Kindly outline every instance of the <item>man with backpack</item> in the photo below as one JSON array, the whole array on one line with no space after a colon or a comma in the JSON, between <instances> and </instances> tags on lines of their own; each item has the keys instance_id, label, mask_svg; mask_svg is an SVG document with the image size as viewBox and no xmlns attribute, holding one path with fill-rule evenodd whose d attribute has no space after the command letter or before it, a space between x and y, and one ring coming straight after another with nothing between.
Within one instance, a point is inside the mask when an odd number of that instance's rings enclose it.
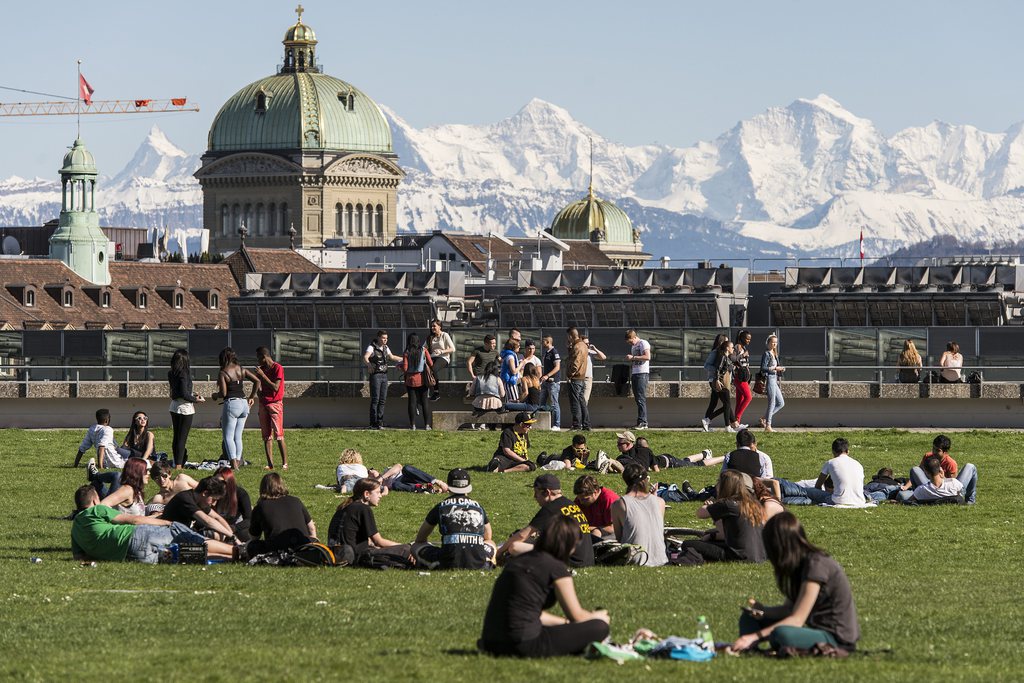
<instances>
[{"instance_id":1,"label":"man with backpack","mask_svg":"<svg viewBox=\"0 0 1024 683\"><path fill-rule=\"evenodd\" d=\"M448 473L447 484L450 495L432 508L428 513L417 534L413 550L419 565L444 569L485 569L493 567L496 550L492 537L491 525L482 506L468 495L472 490L469 473L464 469L454 469ZM442 547L430 546L427 542L435 527L439 527Z\"/></svg>"},{"instance_id":2,"label":"man with backpack","mask_svg":"<svg viewBox=\"0 0 1024 683\"><path fill-rule=\"evenodd\" d=\"M370 395L370 404L369 421L371 430L382 430L384 409L387 396L388 380L388 361L400 362L402 358L392 353L388 345L388 333L383 330L378 330L375 337L364 352L363 359L368 371Z\"/></svg>"}]
</instances>

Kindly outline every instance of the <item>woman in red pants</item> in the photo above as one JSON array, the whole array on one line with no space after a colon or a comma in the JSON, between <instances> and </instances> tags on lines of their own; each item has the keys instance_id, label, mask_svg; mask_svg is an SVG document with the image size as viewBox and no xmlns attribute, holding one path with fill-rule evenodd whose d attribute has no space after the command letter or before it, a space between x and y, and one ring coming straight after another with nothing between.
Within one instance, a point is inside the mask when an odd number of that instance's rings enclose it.
<instances>
[{"instance_id":1,"label":"woman in red pants","mask_svg":"<svg viewBox=\"0 0 1024 683\"><path fill-rule=\"evenodd\" d=\"M736 335L733 352L734 372L734 385L736 393L736 403L735 416L740 428L746 428L746 424L742 423L743 413L753 399L750 386L751 376L749 364L749 345L753 335L746 330L740 330Z\"/></svg>"}]
</instances>

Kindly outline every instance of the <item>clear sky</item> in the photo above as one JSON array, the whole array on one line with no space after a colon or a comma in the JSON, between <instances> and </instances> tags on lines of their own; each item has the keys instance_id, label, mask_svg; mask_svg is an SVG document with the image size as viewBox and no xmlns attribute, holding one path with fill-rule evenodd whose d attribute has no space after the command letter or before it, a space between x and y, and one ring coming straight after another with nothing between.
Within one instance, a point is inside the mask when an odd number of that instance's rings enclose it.
<instances>
[{"instance_id":1,"label":"clear sky","mask_svg":"<svg viewBox=\"0 0 1024 683\"><path fill-rule=\"evenodd\" d=\"M606 137L629 144L658 142L680 147L717 136L739 121L770 107L826 92L856 114L873 120L885 134L938 119L999 132L1024 119L1024 90L1019 84L1024 55L1024 2L921 2L687 1L520 0L516 2L307 0L304 21L318 33L318 56L328 73L347 80L418 127L441 123L489 123L511 115L534 96L558 104ZM158 124L178 146L193 154L204 151L209 124L224 100L245 84L272 73L281 59L283 31L295 20L294 0L177 0L173 2L106 0L90 3L53 0L37 3L3 2L0 14L4 31L1 86L74 96L78 57L98 99L187 97L202 107L201 113L83 117L83 137L95 154L102 174L114 174L126 163L152 124ZM0 176L53 177L75 132L73 117L0 118ZM42 100L48 98L0 90L1 102Z\"/></svg>"}]
</instances>

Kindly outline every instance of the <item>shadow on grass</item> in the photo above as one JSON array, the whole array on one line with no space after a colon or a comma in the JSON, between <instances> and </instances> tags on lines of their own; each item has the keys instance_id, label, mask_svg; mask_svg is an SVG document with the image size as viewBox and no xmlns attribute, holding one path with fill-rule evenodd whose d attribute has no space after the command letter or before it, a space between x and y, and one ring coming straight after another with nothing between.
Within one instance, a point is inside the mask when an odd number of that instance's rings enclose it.
<instances>
[{"instance_id":1,"label":"shadow on grass","mask_svg":"<svg viewBox=\"0 0 1024 683\"><path fill-rule=\"evenodd\" d=\"M456 656L468 656L479 657L483 655L478 649L458 648L450 648L452 649L443 650L442 653L447 655Z\"/></svg>"}]
</instances>

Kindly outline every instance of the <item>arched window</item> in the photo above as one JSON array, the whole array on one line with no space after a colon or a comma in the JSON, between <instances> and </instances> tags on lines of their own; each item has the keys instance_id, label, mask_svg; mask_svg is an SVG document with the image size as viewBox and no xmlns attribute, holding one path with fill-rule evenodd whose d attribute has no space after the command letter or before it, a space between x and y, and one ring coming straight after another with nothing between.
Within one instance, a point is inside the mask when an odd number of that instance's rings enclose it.
<instances>
[{"instance_id":1,"label":"arched window","mask_svg":"<svg viewBox=\"0 0 1024 683\"><path fill-rule=\"evenodd\" d=\"M30 289L26 291L25 296L25 303L26 307L35 307L35 291Z\"/></svg>"},{"instance_id":2,"label":"arched window","mask_svg":"<svg viewBox=\"0 0 1024 683\"><path fill-rule=\"evenodd\" d=\"M109 308L111 304L111 297L110 292L103 292L101 296L101 307L105 308Z\"/></svg>"},{"instance_id":3,"label":"arched window","mask_svg":"<svg viewBox=\"0 0 1024 683\"><path fill-rule=\"evenodd\" d=\"M261 235L266 235L268 234L266 217L263 203L258 203L255 208L254 220L255 222L255 230L254 234Z\"/></svg>"},{"instance_id":4,"label":"arched window","mask_svg":"<svg viewBox=\"0 0 1024 683\"><path fill-rule=\"evenodd\" d=\"M230 212L228 207L226 204L222 204L220 214L220 231L222 235L227 236L230 231Z\"/></svg>"},{"instance_id":5,"label":"arched window","mask_svg":"<svg viewBox=\"0 0 1024 683\"><path fill-rule=\"evenodd\" d=\"M348 111L354 111L354 103L355 97L354 92L349 91L347 100L347 107Z\"/></svg>"},{"instance_id":6,"label":"arched window","mask_svg":"<svg viewBox=\"0 0 1024 683\"><path fill-rule=\"evenodd\" d=\"M258 92L256 98L256 105L255 109L256 113L265 113L267 109L267 98L265 92Z\"/></svg>"},{"instance_id":7,"label":"arched window","mask_svg":"<svg viewBox=\"0 0 1024 683\"><path fill-rule=\"evenodd\" d=\"M145 292L140 292L138 296L138 309L144 309L147 307L148 297Z\"/></svg>"},{"instance_id":8,"label":"arched window","mask_svg":"<svg viewBox=\"0 0 1024 683\"><path fill-rule=\"evenodd\" d=\"M280 235L284 232L280 227L279 221L280 217L278 213L276 203L271 203L268 205L269 223L269 227L272 235Z\"/></svg>"},{"instance_id":9,"label":"arched window","mask_svg":"<svg viewBox=\"0 0 1024 683\"><path fill-rule=\"evenodd\" d=\"M354 233L354 209L352 203L347 203L345 209L346 236L352 236Z\"/></svg>"},{"instance_id":10,"label":"arched window","mask_svg":"<svg viewBox=\"0 0 1024 683\"><path fill-rule=\"evenodd\" d=\"M340 202L335 205L335 234L340 235L344 235L344 227L343 223L344 213L344 208Z\"/></svg>"},{"instance_id":11,"label":"arched window","mask_svg":"<svg viewBox=\"0 0 1024 683\"><path fill-rule=\"evenodd\" d=\"M364 236L364 224L365 216L362 203L356 205L355 209L356 221L356 235L360 236Z\"/></svg>"},{"instance_id":12,"label":"arched window","mask_svg":"<svg viewBox=\"0 0 1024 683\"><path fill-rule=\"evenodd\" d=\"M290 228L290 216L288 204L285 202L281 202L280 209L282 231L285 232Z\"/></svg>"},{"instance_id":13,"label":"arched window","mask_svg":"<svg viewBox=\"0 0 1024 683\"><path fill-rule=\"evenodd\" d=\"M184 298L183 294L179 292L180 293L175 293L173 300L175 309L179 309L183 308Z\"/></svg>"},{"instance_id":14,"label":"arched window","mask_svg":"<svg viewBox=\"0 0 1024 683\"><path fill-rule=\"evenodd\" d=\"M217 309L219 306L219 295L216 293L211 293L209 301L209 305L210 309Z\"/></svg>"},{"instance_id":15,"label":"arched window","mask_svg":"<svg viewBox=\"0 0 1024 683\"><path fill-rule=\"evenodd\" d=\"M377 235L382 237L384 234L384 216L383 207L380 203L376 207L376 225Z\"/></svg>"},{"instance_id":16,"label":"arched window","mask_svg":"<svg viewBox=\"0 0 1024 683\"><path fill-rule=\"evenodd\" d=\"M64 307L73 307L73 293L69 290L64 291L63 303Z\"/></svg>"}]
</instances>

